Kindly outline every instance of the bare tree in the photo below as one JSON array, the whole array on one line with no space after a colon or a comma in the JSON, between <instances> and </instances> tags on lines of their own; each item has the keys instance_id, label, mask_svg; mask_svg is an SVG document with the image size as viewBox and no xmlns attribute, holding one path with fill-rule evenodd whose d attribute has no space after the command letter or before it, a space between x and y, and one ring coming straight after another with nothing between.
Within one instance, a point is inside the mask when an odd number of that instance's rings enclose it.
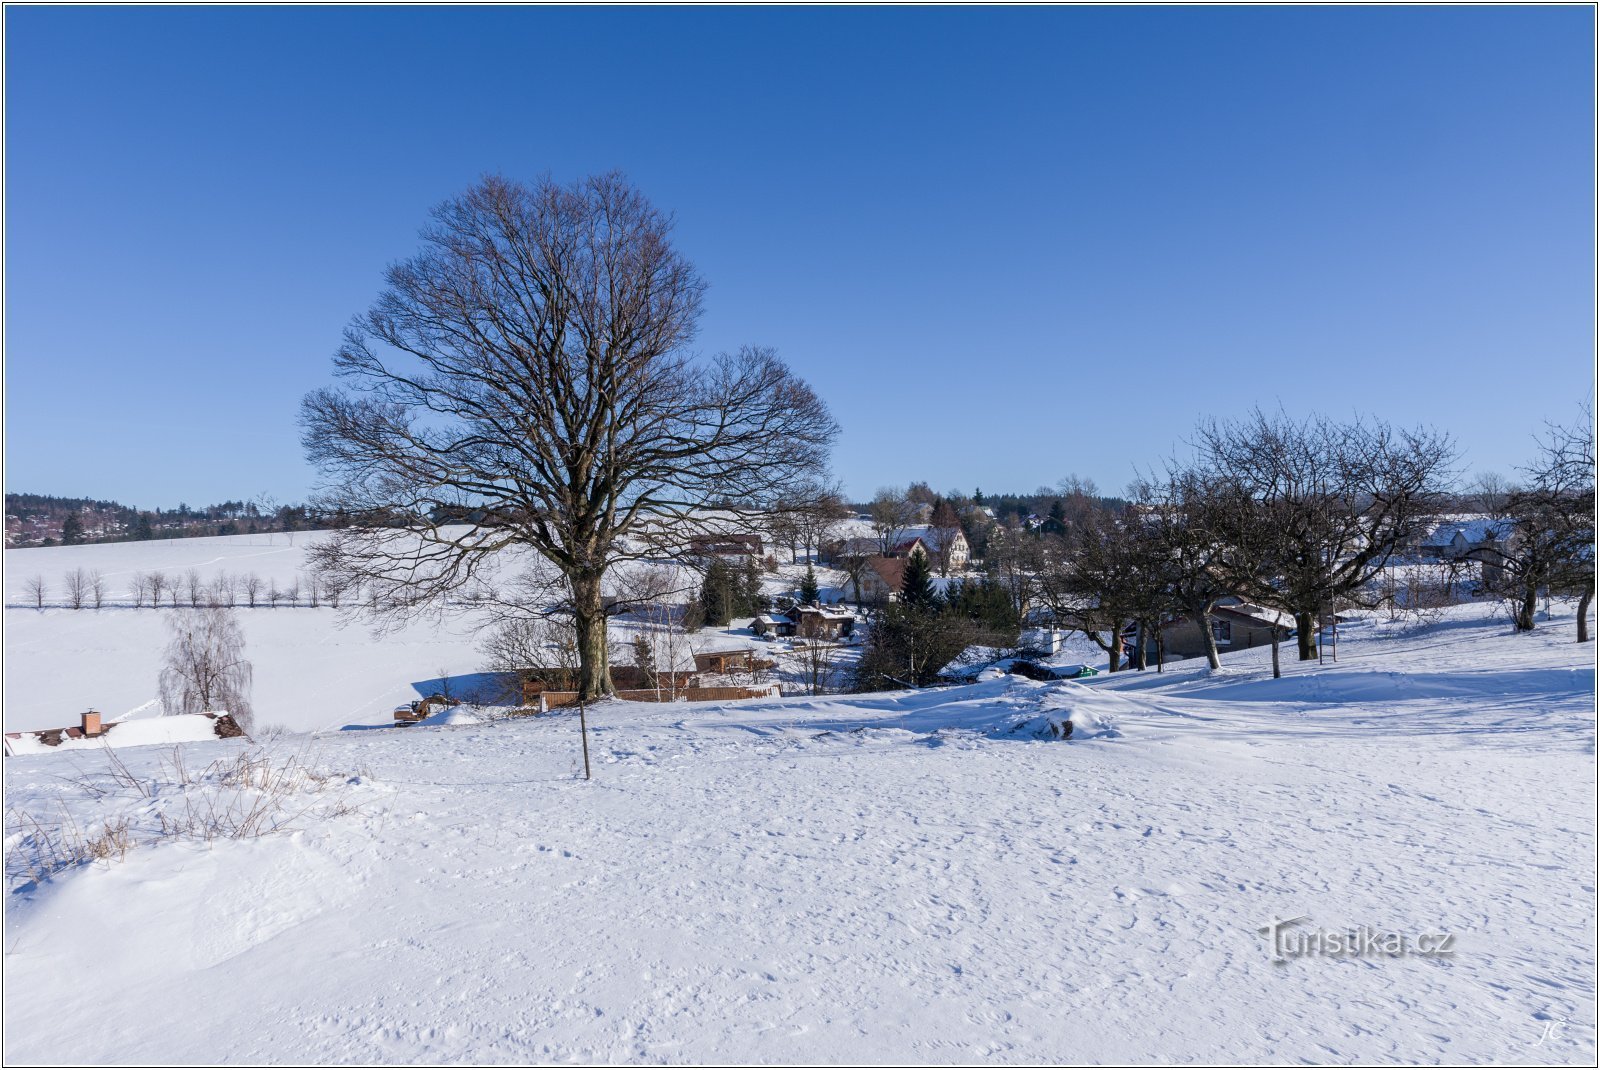
<instances>
[{"instance_id":1,"label":"bare tree","mask_svg":"<svg viewBox=\"0 0 1600 1070\"><path fill-rule=\"evenodd\" d=\"M823 543L828 540L839 523L851 515L844 501L842 486L836 482L817 479L806 481L798 490L795 496L797 506L796 517L798 538L808 559L814 560L820 553Z\"/></svg>"},{"instance_id":2,"label":"bare tree","mask_svg":"<svg viewBox=\"0 0 1600 1070\"><path fill-rule=\"evenodd\" d=\"M798 651L802 681L809 694L818 695L829 693L835 686L836 665L838 645L813 635Z\"/></svg>"},{"instance_id":3,"label":"bare tree","mask_svg":"<svg viewBox=\"0 0 1600 1070\"><path fill-rule=\"evenodd\" d=\"M868 508L874 533L878 540L880 553L887 555L903 540L908 529L915 525L919 511L918 504L910 500L902 488L885 487L878 490Z\"/></svg>"},{"instance_id":4,"label":"bare tree","mask_svg":"<svg viewBox=\"0 0 1600 1070\"><path fill-rule=\"evenodd\" d=\"M269 606L275 609L284 596L283 592L279 588L274 580L269 579L266 596Z\"/></svg>"},{"instance_id":5,"label":"bare tree","mask_svg":"<svg viewBox=\"0 0 1600 1070\"><path fill-rule=\"evenodd\" d=\"M1570 427L1548 425L1537 462L1523 470L1524 484L1507 488L1489 514L1495 523L1491 539L1467 552L1467 560L1477 562L1482 570L1482 589L1503 599L1511 606L1513 626L1516 631L1534 630L1535 610L1540 592L1578 596L1577 641L1589 641L1587 614L1595 592L1595 462L1593 417L1585 407L1582 418Z\"/></svg>"},{"instance_id":6,"label":"bare tree","mask_svg":"<svg viewBox=\"0 0 1600 1070\"><path fill-rule=\"evenodd\" d=\"M252 571L241 578L240 584L248 607L256 608L262 589L262 579Z\"/></svg>"},{"instance_id":7,"label":"bare tree","mask_svg":"<svg viewBox=\"0 0 1600 1070\"><path fill-rule=\"evenodd\" d=\"M1120 671L1126 630L1141 616L1139 596L1144 578L1136 548L1137 533L1129 519L1096 512L1061 536L1050 536L1041 540L1045 552L1035 578L1039 596L1057 623L1081 632L1107 653L1110 672Z\"/></svg>"},{"instance_id":8,"label":"bare tree","mask_svg":"<svg viewBox=\"0 0 1600 1070\"><path fill-rule=\"evenodd\" d=\"M206 602L207 590L206 585L198 569L191 568L183 575L183 584L187 600L192 608L199 608Z\"/></svg>"},{"instance_id":9,"label":"bare tree","mask_svg":"<svg viewBox=\"0 0 1600 1070\"><path fill-rule=\"evenodd\" d=\"M1208 666L1220 669L1220 659L1212 624L1212 612L1220 600L1234 592L1226 577L1227 547L1217 533L1229 501L1202 472L1172 466L1162 481L1143 480L1135 484L1132 495L1139 503L1142 519L1159 560L1162 581L1173 605L1182 610L1201 633Z\"/></svg>"},{"instance_id":10,"label":"bare tree","mask_svg":"<svg viewBox=\"0 0 1600 1070\"><path fill-rule=\"evenodd\" d=\"M231 608L236 605L239 579L235 574L220 571L213 583L212 604L218 604Z\"/></svg>"},{"instance_id":11,"label":"bare tree","mask_svg":"<svg viewBox=\"0 0 1600 1070\"><path fill-rule=\"evenodd\" d=\"M570 621L553 616L508 618L486 631L479 647L487 671L514 675L517 689L525 677L540 677L549 688L566 689L577 676L579 664L577 639ZM515 699L520 702L520 691Z\"/></svg>"},{"instance_id":12,"label":"bare tree","mask_svg":"<svg viewBox=\"0 0 1600 1070\"><path fill-rule=\"evenodd\" d=\"M169 715L227 711L248 732L254 723L249 697L252 681L251 663L245 658L245 641L234 612L221 606L182 610L169 617L169 639L160 676L160 696L164 712Z\"/></svg>"},{"instance_id":13,"label":"bare tree","mask_svg":"<svg viewBox=\"0 0 1600 1070\"><path fill-rule=\"evenodd\" d=\"M961 533L960 519L953 506L947 499L941 498L934 504L929 526L930 552L941 576L948 576L952 553L952 547L956 536Z\"/></svg>"},{"instance_id":14,"label":"bare tree","mask_svg":"<svg viewBox=\"0 0 1600 1070\"><path fill-rule=\"evenodd\" d=\"M135 608L143 608L146 600L150 595L150 574L142 571L134 574L132 581L132 591Z\"/></svg>"},{"instance_id":15,"label":"bare tree","mask_svg":"<svg viewBox=\"0 0 1600 1070\"><path fill-rule=\"evenodd\" d=\"M770 350L754 348L700 362L688 354L705 284L669 241L670 221L619 176L607 174L564 187L545 179L530 186L490 176L436 210L419 255L388 269L385 293L348 330L335 369L350 388L308 394L302 416L308 457L326 477L319 505L359 519L313 549L320 570L364 581L363 611L378 622L397 620L396 586L440 611L506 548L528 547L551 566L551 602L569 604L580 652L579 690L585 701L610 692L604 592L606 576L615 563L648 554L637 537L647 528L698 523L710 510L754 524L762 511L823 467L837 429L823 404Z\"/></svg>"},{"instance_id":16,"label":"bare tree","mask_svg":"<svg viewBox=\"0 0 1600 1070\"><path fill-rule=\"evenodd\" d=\"M1317 659L1319 621L1340 600L1358 600L1397 550L1415 539L1438 510L1439 500L1452 475L1455 450L1448 436L1428 429L1404 430L1381 422L1359 420L1341 424L1317 415L1301 421L1257 411L1241 422L1205 421L1196 432L1200 471L1232 505L1217 514L1222 528L1214 532L1231 551L1229 581L1243 594L1295 616L1300 660ZM1263 547L1246 548L1264 532L1271 532L1275 549L1270 569L1263 569Z\"/></svg>"},{"instance_id":17,"label":"bare tree","mask_svg":"<svg viewBox=\"0 0 1600 1070\"><path fill-rule=\"evenodd\" d=\"M97 569L90 571L87 582L88 584L89 596L92 601L94 609L100 610L104 603L106 592L106 583L102 572Z\"/></svg>"},{"instance_id":18,"label":"bare tree","mask_svg":"<svg viewBox=\"0 0 1600 1070\"><path fill-rule=\"evenodd\" d=\"M44 576L36 574L25 581L24 590L27 597L34 605L36 609L42 610L47 596L48 590Z\"/></svg>"},{"instance_id":19,"label":"bare tree","mask_svg":"<svg viewBox=\"0 0 1600 1070\"><path fill-rule=\"evenodd\" d=\"M66 574L65 581L66 598L68 607L75 610L83 609L89 596L90 580L88 572L80 567Z\"/></svg>"},{"instance_id":20,"label":"bare tree","mask_svg":"<svg viewBox=\"0 0 1600 1070\"><path fill-rule=\"evenodd\" d=\"M158 570L152 570L147 576L151 598L151 606L159 609L163 594L168 590L168 581L166 575Z\"/></svg>"}]
</instances>

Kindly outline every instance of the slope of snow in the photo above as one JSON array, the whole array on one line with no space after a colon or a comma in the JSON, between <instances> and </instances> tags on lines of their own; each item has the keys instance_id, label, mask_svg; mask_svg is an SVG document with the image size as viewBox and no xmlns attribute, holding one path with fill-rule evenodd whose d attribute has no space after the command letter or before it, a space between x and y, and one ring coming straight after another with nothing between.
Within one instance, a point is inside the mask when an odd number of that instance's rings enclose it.
<instances>
[{"instance_id":1,"label":"slope of snow","mask_svg":"<svg viewBox=\"0 0 1600 1070\"><path fill-rule=\"evenodd\" d=\"M78 866L37 884L16 877L8 900L4 1050L6 1061L1215 1062L1593 1062L1596 1053L1594 648L1572 644L1570 614L1524 637L1470 605L1431 628L1395 635L1369 624L1342 636L1338 665L1288 665L1285 679L1271 680L1264 649L1228 655L1219 674L1196 665L1046 684L1005 678L922 692L671 706L607 703L588 709L595 780L584 782L574 713L282 738L271 744L329 769L355 811L309 816L259 840L138 845L122 861ZM7 760L7 813L70 814L81 828L119 814L144 829L158 800L106 788L104 757L82 752ZM1259 927L1303 915L1308 927L1451 935L1449 956L1273 958ZM241 751L241 742L188 744L191 768ZM120 756L152 778L173 759L154 748ZM8 873L27 837L7 818ZM88 994L95 997L93 1023L66 1012Z\"/></svg>"}]
</instances>

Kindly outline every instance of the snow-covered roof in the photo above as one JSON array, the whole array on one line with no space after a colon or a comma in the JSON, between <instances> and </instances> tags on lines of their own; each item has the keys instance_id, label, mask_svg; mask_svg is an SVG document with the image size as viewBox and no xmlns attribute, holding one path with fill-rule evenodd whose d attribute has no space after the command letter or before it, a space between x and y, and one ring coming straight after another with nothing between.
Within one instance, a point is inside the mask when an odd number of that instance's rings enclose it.
<instances>
[{"instance_id":1,"label":"snow-covered roof","mask_svg":"<svg viewBox=\"0 0 1600 1070\"><path fill-rule=\"evenodd\" d=\"M1446 546L1451 544L1459 533L1467 544L1477 544L1504 537L1504 522L1490 517L1469 515L1448 518L1434 525L1420 543L1425 546Z\"/></svg>"}]
</instances>

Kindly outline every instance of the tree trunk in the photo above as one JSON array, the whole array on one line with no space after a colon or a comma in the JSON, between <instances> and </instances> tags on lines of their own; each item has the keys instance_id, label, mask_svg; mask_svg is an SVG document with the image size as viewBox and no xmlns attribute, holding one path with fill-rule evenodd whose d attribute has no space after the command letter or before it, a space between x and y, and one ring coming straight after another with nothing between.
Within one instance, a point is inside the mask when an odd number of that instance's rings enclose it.
<instances>
[{"instance_id":1,"label":"tree trunk","mask_svg":"<svg viewBox=\"0 0 1600 1070\"><path fill-rule=\"evenodd\" d=\"M1210 669L1220 669L1220 658L1215 635L1213 631L1210 606L1202 603L1189 606L1190 617L1199 625L1206 657Z\"/></svg>"},{"instance_id":2,"label":"tree trunk","mask_svg":"<svg viewBox=\"0 0 1600 1070\"><path fill-rule=\"evenodd\" d=\"M1298 656L1301 661L1317 660L1318 656L1317 643L1318 613L1301 611L1295 614L1298 642Z\"/></svg>"},{"instance_id":3,"label":"tree trunk","mask_svg":"<svg viewBox=\"0 0 1600 1070\"><path fill-rule=\"evenodd\" d=\"M1113 630L1111 641L1105 646L1108 656L1108 672L1117 673L1121 667L1121 652L1120 631Z\"/></svg>"},{"instance_id":4,"label":"tree trunk","mask_svg":"<svg viewBox=\"0 0 1600 1070\"><path fill-rule=\"evenodd\" d=\"M579 663L578 686L580 702L589 702L611 694L613 689L609 674L607 623L601 589L601 573L585 573L572 579L574 618Z\"/></svg>"},{"instance_id":5,"label":"tree trunk","mask_svg":"<svg viewBox=\"0 0 1600 1070\"><path fill-rule=\"evenodd\" d=\"M1137 670L1141 672L1147 670L1148 662L1146 644L1146 628L1142 621L1138 626L1136 641L1137 645L1135 654Z\"/></svg>"},{"instance_id":6,"label":"tree trunk","mask_svg":"<svg viewBox=\"0 0 1600 1070\"><path fill-rule=\"evenodd\" d=\"M1273 677L1276 679L1281 677L1280 650L1280 639L1279 630L1275 625L1271 632L1272 637L1271 654Z\"/></svg>"},{"instance_id":7,"label":"tree trunk","mask_svg":"<svg viewBox=\"0 0 1600 1070\"><path fill-rule=\"evenodd\" d=\"M1513 622L1514 630L1518 632L1532 631L1535 627L1535 613L1537 605L1537 587L1532 585L1526 585L1514 611Z\"/></svg>"},{"instance_id":8,"label":"tree trunk","mask_svg":"<svg viewBox=\"0 0 1600 1070\"><path fill-rule=\"evenodd\" d=\"M1584 643L1589 641L1587 618L1587 613L1595 593L1595 588L1592 583L1584 589L1580 597L1577 609L1577 642Z\"/></svg>"}]
</instances>

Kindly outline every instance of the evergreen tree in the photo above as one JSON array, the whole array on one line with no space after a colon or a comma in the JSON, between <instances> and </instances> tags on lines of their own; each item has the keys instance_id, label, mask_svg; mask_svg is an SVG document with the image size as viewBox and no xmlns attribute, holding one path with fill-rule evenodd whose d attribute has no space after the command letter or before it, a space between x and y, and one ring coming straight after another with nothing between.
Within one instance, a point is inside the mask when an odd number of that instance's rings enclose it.
<instances>
[{"instance_id":1,"label":"evergreen tree","mask_svg":"<svg viewBox=\"0 0 1600 1070\"><path fill-rule=\"evenodd\" d=\"M919 610L930 610L938 607L939 599L932 582L932 569L926 554L914 552L909 556L903 575L901 590L901 602L908 607Z\"/></svg>"},{"instance_id":2,"label":"evergreen tree","mask_svg":"<svg viewBox=\"0 0 1600 1070\"><path fill-rule=\"evenodd\" d=\"M83 540L83 525L77 513L67 515L63 523L61 544L65 546L80 544Z\"/></svg>"},{"instance_id":3,"label":"evergreen tree","mask_svg":"<svg viewBox=\"0 0 1600 1070\"><path fill-rule=\"evenodd\" d=\"M725 626L733 617L735 596L734 579L726 563L719 558L713 558L707 565L699 601L706 626Z\"/></svg>"},{"instance_id":4,"label":"evergreen tree","mask_svg":"<svg viewBox=\"0 0 1600 1070\"><path fill-rule=\"evenodd\" d=\"M149 515L145 513L140 513L135 526L134 538L143 542L155 538Z\"/></svg>"},{"instance_id":5,"label":"evergreen tree","mask_svg":"<svg viewBox=\"0 0 1600 1070\"><path fill-rule=\"evenodd\" d=\"M657 686L655 658L653 649L648 638L642 634L635 636L632 644L634 665L639 670L642 687L651 688Z\"/></svg>"},{"instance_id":6,"label":"evergreen tree","mask_svg":"<svg viewBox=\"0 0 1600 1070\"><path fill-rule=\"evenodd\" d=\"M1064 506L1060 498L1052 502L1047 521L1042 524L1040 529L1042 533L1047 534L1060 535L1066 532L1066 515Z\"/></svg>"},{"instance_id":7,"label":"evergreen tree","mask_svg":"<svg viewBox=\"0 0 1600 1070\"><path fill-rule=\"evenodd\" d=\"M820 594L818 582L813 568L809 564L799 590L801 604L813 604L818 602Z\"/></svg>"}]
</instances>

